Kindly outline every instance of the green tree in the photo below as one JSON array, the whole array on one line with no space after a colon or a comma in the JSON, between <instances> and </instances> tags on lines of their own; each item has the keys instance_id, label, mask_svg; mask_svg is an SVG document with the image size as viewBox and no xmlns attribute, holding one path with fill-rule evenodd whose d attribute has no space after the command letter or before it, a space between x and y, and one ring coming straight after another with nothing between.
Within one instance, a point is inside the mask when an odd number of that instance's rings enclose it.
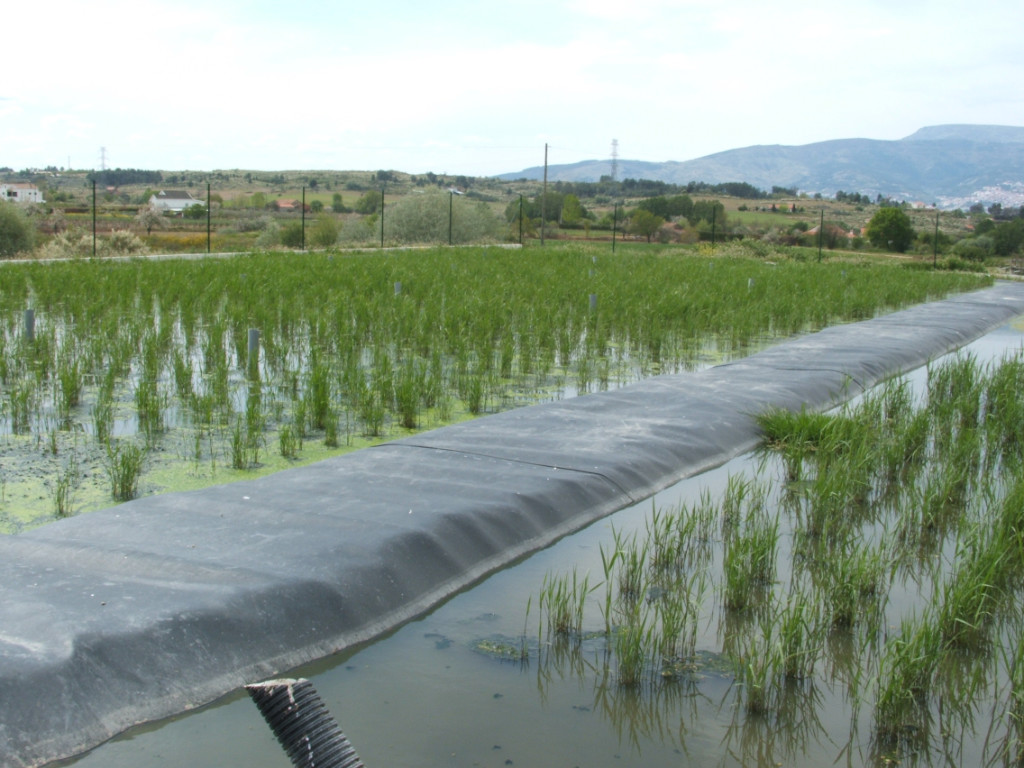
<instances>
[{"instance_id":1,"label":"green tree","mask_svg":"<svg viewBox=\"0 0 1024 768\"><path fill-rule=\"evenodd\" d=\"M340 228L339 222L334 218L327 214L321 214L317 219L310 231L309 236L310 241L314 246L321 247L329 247L335 245L338 239Z\"/></svg>"},{"instance_id":2,"label":"green tree","mask_svg":"<svg viewBox=\"0 0 1024 768\"><path fill-rule=\"evenodd\" d=\"M292 221L280 229L280 240L282 245L291 248L301 248L303 245L303 227L301 221Z\"/></svg>"},{"instance_id":3,"label":"green tree","mask_svg":"<svg viewBox=\"0 0 1024 768\"><path fill-rule=\"evenodd\" d=\"M577 196L573 194L566 194L562 201L561 220L562 226L572 228L579 226L581 222L586 216L586 212Z\"/></svg>"},{"instance_id":4,"label":"green tree","mask_svg":"<svg viewBox=\"0 0 1024 768\"><path fill-rule=\"evenodd\" d=\"M687 218L690 224L694 226L702 220L706 220L709 224L713 222L716 231L723 232L725 228L726 216L724 206L719 200L705 200L697 201L693 204L689 214L687 214Z\"/></svg>"},{"instance_id":5,"label":"green tree","mask_svg":"<svg viewBox=\"0 0 1024 768\"><path fill-rule=\"evenodd\" d=\"M14 203L0 202L0 258L10 258L18 253L32 250L35 242L35 230L29 219Z\"/></svg>"},{"instance_id":6,"label":"green tree","mask_svg":"<svg viewBox=\"0 0 1024 768\"><path fill-rule=\"evenodd\" d=\"M313 200L309 206L311 212L317 214L321 213L324 209L324 203L320 200Z\"/></svg>"},{"instance_id":7,"label":"green tree","mask_svg":"<svg viewBox=\"0 0 1024 768\"><path fill-rule=\"evenodd\" d=\"M996 255L1009 256L1019 252L1024 241L1024 220L1018 218L1012 221L999 222L990 234L993 242L993 250Z\"/></svg>"},{"instance_id":8,"label":"green tree","mask_svg":"<svg viewBox=\"0 0 1024 768\"><path fill-rule=\"evenodd\" d=\"M345 213L349 211L344 205L341 193L335 192L332 197L332 204L331 206L334 213Z\"/></svg>"},{"instance_id":9,"label":"green tree","mask_svg":"<svg viewBox=\"0 0 1024 768\"><path fill-rule=\"evenodd\" d=\"M198 220L201 219L206 218L206 206L200 203L196 203L186 208L183 212L183 216L188 219Z\"/></svg>"},{"instance_id":10,"label":"green tree","mask_svg":"<svg viewBox=\"0 0 1024 768\"><path fill-rule=\"evenodd\" d=\"M360 197L355 206L355 211L360 214L366 215L375 213L380 210L382 198L382 193L378 190L371 190L366 192Z\"/></svg>"},{"instance_id":11,"label":"green tree","mask_svg":"<svg viewBox=\"0 0 1024 768\"><path fill-rule=\"evenodd\" d=\"M914 243L915 233L910 218L901 208L893 207L884 207L873 216L866 229L866 234L871 244L876 247L900 253L904 252Z\"/></svg>"},{"instance_id":12,"label":"green tree","mask_svg":"<svg viewBox=\"0 0 1024 768\"><path fill-rule=\"evenodd\" d=\"M630 234L645 236L648 242L651 242L653 235L657 233L665 221L661 216L658 216L644 209L637 209L630 218L630 221L627 230Z\"/></svg>"}]
</instances>

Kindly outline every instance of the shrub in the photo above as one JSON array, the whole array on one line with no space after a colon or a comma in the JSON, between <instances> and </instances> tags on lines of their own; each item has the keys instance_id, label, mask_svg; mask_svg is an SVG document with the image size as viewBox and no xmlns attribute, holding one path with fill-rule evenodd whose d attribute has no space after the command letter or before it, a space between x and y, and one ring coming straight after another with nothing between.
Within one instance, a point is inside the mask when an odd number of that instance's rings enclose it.
<instances>
[{"instance_id":1,"label":"shrub","mask_svg":"<svg viewBox=\"0 0 1024 768\"><path fill-rule=\"evenodd\" d=\"M339 222L333 217L329 215L322 215L317 218L315 223L311 229L309 238L312 244L318 247L329 247L335 245L337 241L341 227Z\"/></svg>"},{"instance_id":2,"label":"shrub","mask_svg":"<svg viewBox=\"0 0 1024 768\"><path fill-rule=\"evenodd\" d=\"M497 240L503 225L485 203L454 199L444 192L434 192L420 195L410 195L402 198L388 209L385 221L385 233L389 239L407 243L447 243L449 238L449 222L451 222L451 237L453 243L473 243Z\"/></svg>"},{"instance_id":3,"label":"shrub","mask_svg":"<svg viewBox=\"0 0 1024 768\"><path fill-rule=\"evenodd\" d=\"M281 239L280 226L273 219L268 219L267 223L260 234L257 238L255 244L258 249L272 249L280 245Z\"/></svg>"},{"instance_id":4,"label":"shrub","mask_svg":"<svg viewBox=\"0 0 1024 768\"><path fill-rule=\"evenodd\" d=\"M139 255L147 252L147 247L137 236L127 230L114 230L109 237L103 239L101 245L102 251L101 255L108 256Z\"/></svg>"},{"instance_id":5,"label":"shrub","mask_svg":"<svg viewBox=\"0 0 1024 768\"><path fill-rule=\"evenodd\" d=\"M992 238L986 235L982 235L976 237L963 239L957 242L952 248L952 255L968 261L979 262L984 262L988 256L992 255L993 247L993 243Z\"/></svg>"},{"instance_id":6,"label":"shrub","mask_svg":"<svg viewBox=\"0 0 1024 768\"><path fill-rule=\"evenodd\" d=\"M21 252L31 251L35 243L35 230L29 219L14 203L0 202L0 258L10 258Z\"/></svg>"},{"instance_id":7,"label":"shrub","mask_svg":"<svg viewBox=\"0 0 1024 768\"><path fill-rule=\"evenodd\" d=\"M301 221L291 221L280 229L280 241L283 246L291 248L302 248L304 244L304 238L303 225Z\"/></svg>"},{"instance_id":8,"label":"shrub","mask_svg":"<svg viewBox=\"0 0 1024 768\"><path fill-rule=\"evenodd\" d=\"M39 254L40 258L49 259L61 259L90 256L92 252L92 240L91 235L73 231L67 231L57 235L46 242L41 248Z\"/></svg>"}]
</instances>

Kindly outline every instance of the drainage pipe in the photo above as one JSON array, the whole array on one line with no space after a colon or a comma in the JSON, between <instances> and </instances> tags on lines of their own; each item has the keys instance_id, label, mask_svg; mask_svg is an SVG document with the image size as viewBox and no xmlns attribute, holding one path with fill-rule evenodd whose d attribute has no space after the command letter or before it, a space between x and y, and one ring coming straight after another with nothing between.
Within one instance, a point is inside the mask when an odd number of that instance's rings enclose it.
<instances>
[{"instance_id":1,"label":"drainage pipe","mask_svg":"<svg viewBox=\"0 0 1024 768\"><path fill-rule=\"evenodd\" d=\"M363 764L309 680L300 678L270 680L245 686L251 697L296 768L363 768Z\"/></svg>"}]
</instances>

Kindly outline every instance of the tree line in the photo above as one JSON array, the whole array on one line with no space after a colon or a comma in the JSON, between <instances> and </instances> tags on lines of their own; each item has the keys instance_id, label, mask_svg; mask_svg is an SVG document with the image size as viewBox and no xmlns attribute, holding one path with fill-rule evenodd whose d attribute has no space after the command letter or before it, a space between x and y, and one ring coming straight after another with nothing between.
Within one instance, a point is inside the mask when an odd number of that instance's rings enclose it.
<instances>
[{"instance_id":1,"label":"tree line","mask_svg":"<svg viewBox=\"0 0 1024 768\"><path fill-rule=\"evenodd\" d=\"M129 185L160 185L163 181L163 174L159 171L136 169L125 169L118 168L89 172L86 176L87 181L94 182L99 186L106 187L117 187Z\"/></svg>"}]
</instances>

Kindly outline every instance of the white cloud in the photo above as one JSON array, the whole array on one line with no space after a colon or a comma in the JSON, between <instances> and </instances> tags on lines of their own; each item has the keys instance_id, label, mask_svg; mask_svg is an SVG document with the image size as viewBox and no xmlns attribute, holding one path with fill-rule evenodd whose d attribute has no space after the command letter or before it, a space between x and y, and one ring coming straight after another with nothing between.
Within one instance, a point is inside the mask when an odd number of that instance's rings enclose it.
<instances>
[{"instance_id":1,"label":"white cloud","mask_svg":"<svg viewBox=\"0 0 1024 768\"><path fill-rule=\"evenodd\" d=\"M779 5L741 0L723 6L688 0L638 0L627 5L609 0L526 0L515 8L455 0L418 5L382 0L363 9L316 0L297 9L262 0L179 1L171 5L150 0L55 1L7 8L5 27L46 31L44 38L12 34L4 50L34 62L5 81L0 107L0 165L48 164L71 153L84 162L106 145L115 164L147 167L186 165L277 167L314 165L471 173L510 171L541 162L544 141L552 143L559 163L608 155L611 138L619 138L622 158L679 160L754 143L797 143L852 136L898 138L935 122L1020 122L1024 64L1016 38L1024 16L1020 3L995 0L974 14L956 6L864 0L853 7L798 0Z\"/></svg>"}]
</instances>

